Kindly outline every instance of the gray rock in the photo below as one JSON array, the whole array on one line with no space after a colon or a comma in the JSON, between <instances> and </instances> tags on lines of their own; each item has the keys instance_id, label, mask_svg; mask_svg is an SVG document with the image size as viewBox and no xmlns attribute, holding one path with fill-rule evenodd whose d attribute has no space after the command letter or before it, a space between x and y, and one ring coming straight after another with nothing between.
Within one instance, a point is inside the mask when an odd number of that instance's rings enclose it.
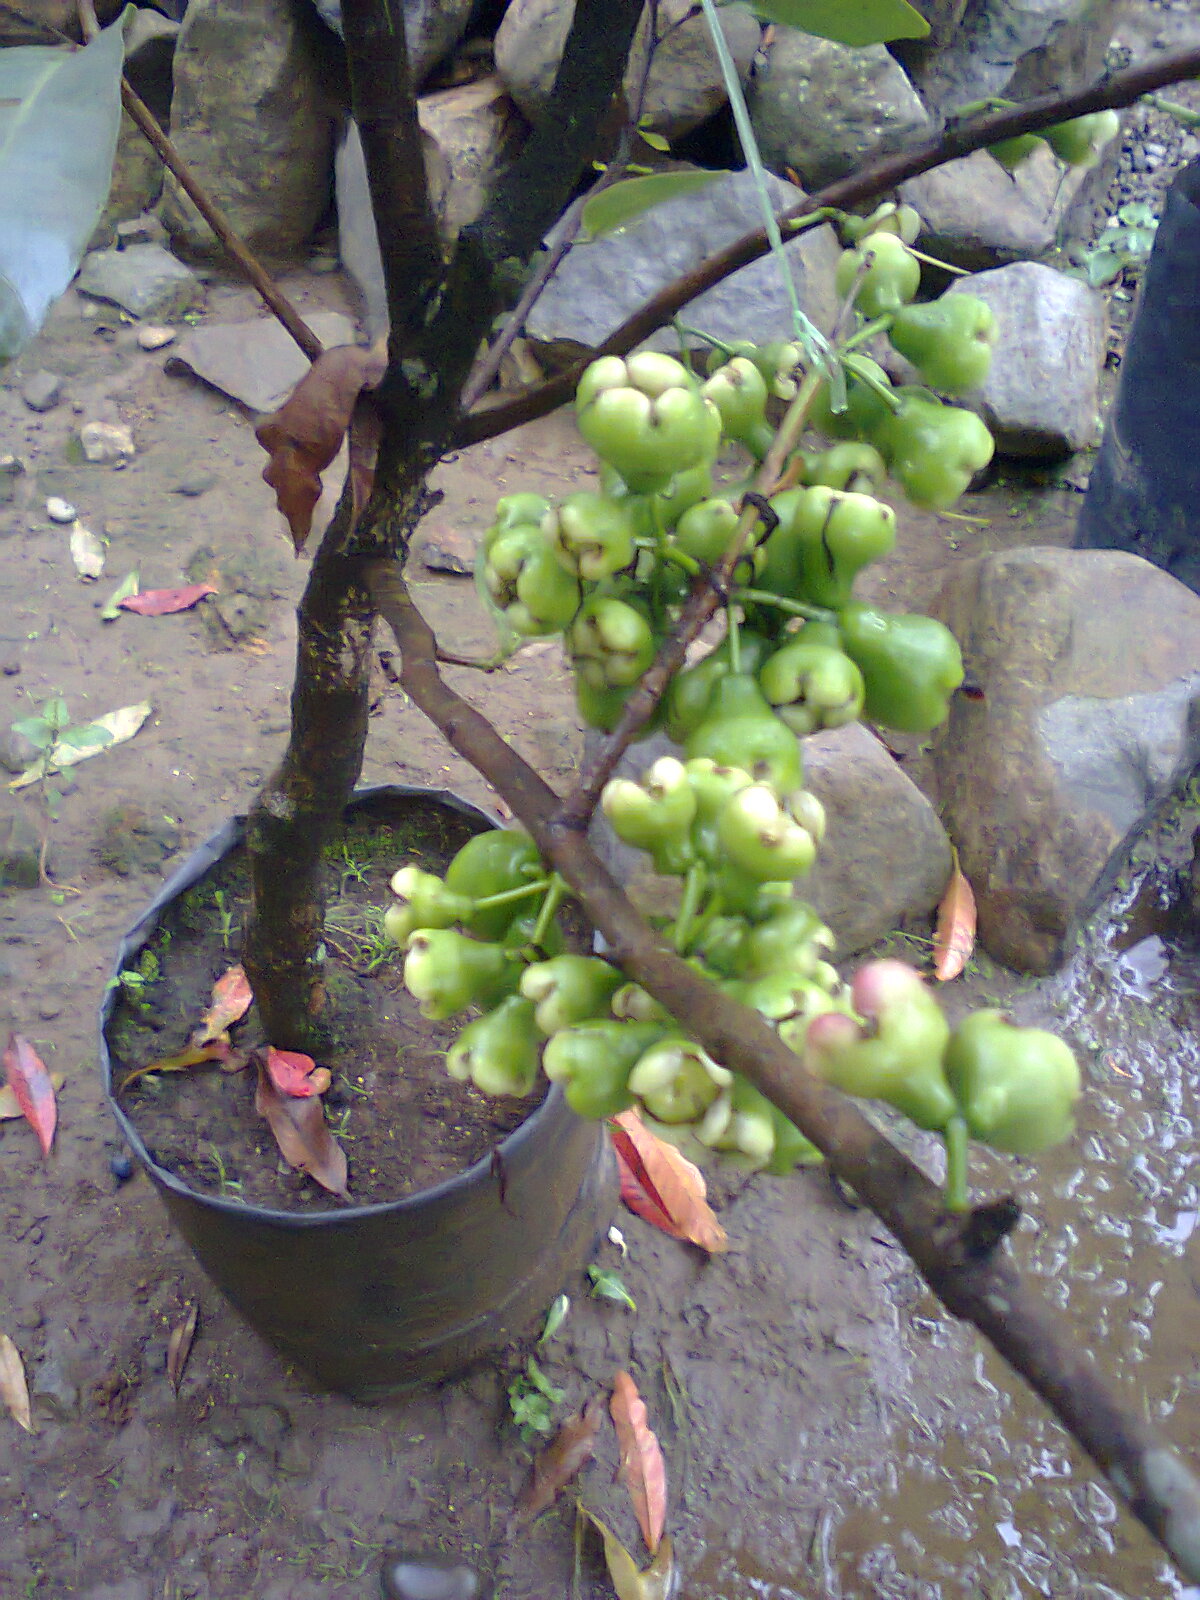
<instances>
[{"instance_id":1,"label":"gray rock","mask_svg":"<svg viewBox=\"0 0 1200 1600\"><path fill-rule=\"evenodd\" d=\"M79 1388L67 1371L68 1360L62 1336L52 1336L45 1355L37 1367L30 1385L31 1398L35 1409L58 1420L68 1420L75 1415L79 1406Z\"/></svg>"},{"instance_id":2,"label":"gray rock","mask_svg":"<svg viewBox=\"0 0 1200 1600\"><path fill-rule=\"evenodd\" d=\"M689 0L664 0L659 13L669 31L656 53L646 85L643 110L650 127L675 140L705 120L725 103L726 95L716 55L704 16L687 16L693 8ZM545 108L564 49L574 11L574 0L511 0L495 39L495 65L515 101L531 122L536 122ZM760 24L745 6L722 7L721 22L726 41L744 85L763 33ZM645 17L636 36L624 84L627 95L635 93L643 72L649 35Z\"/></svg>"},{"instance_id":3,"label":"gray rock","mask_svg":"<svg viewBox=\"0 0 1200 1600\"><path fill-rule=\"evenodd\" d=\"M434 141L449 179L441 221L444 234L453 239L461 229L480 215L491 187L514 160L527 132L499 77L492 75L418 99L418 114L422 130Z\"/></svg>"},{"instance_id":4,"label":"gray rock","mask_svg":"<svg viewBox=\"0 0 1200 1600\"><path fill-rule=\"evenodd\" d=\"M39 748L25 734L14 729L9 729L0 736L0 765L10 772L16 774L23 772L38 756Z\"/></svg>"},{"instance_id":5,"label":"gray rock","mask_svg":"<svg viewBox=\"0 0 1200 1600\"><path fill-rule=\"evenodd\" d=\"M166 231L160 219L153 213L145 212L139 215L127 218L117 223L116 232L117 249L126 249L133 245L153 243L163 245L167 239Z\"/></svg>"},{"instance_id":6,"label":"gray rock","mask_svg":"<svg viewBox=\"0 0 1200 1600\"><path fill-rule=\"evenodd\" d=\"M267 412L280 406L311 364L273 316L243 322L205 325L185 336L167 358L166 371L191 373L256 411ZM354 322L339 312L314 313L306 319L326 348L355 342Z\"/></svg>"},{"instance_id":7,"label":"gray rock","mask_svg":"<svg viewBox=\"0 0 1200 1600\"><path fill-rule=\"evenodd\" d=\"M0 889L13 887L36 888L40 881L40 865L42 842L41 830L32 812L17 797L0 791ZM6 751L4 765L11 770L25 770L21 767L8 766L13 755ZM37 758L35 750L31 760Z\"/></svg>"},{"instance_id":8,"label":"gray rock","mask_svg":"<svg viewBox=\"0 0 1200 1600\"><path fill-rule=\"evenodd\" d=\"M979 412L993 433L999 454L1020 457L1059 457L1097 442L1099 427L1100 376L1106 353L1106 317L1103 297L1080 280L1038 263L1018 263L955 282L950 292L970 293L988 302L997 318L998 334L990 374L981 388L962 402Z\"/></svg>"},{"instance_id":9,"label":"gray rock","mask_svg":"<svg viewBox=\"0 0 1200 1600\"><path fill-rule=\"evenodd\" d=\"M56 374L43 370L30 374L21 384L21 395L25 404L29 409L39 413L50 411L58 404L62 396L62 378Z\"/></svg>"},{"instance_id":10,"label":"gray rock","mask_svg":"<svg viewBox=\"0 0 1200 1600\"><path fill-rule=\"evenodd\" d=\"M224 210L235 230L251 248L278 259L300 254L327 203L332 172L333 124L310 29L290 0L261 0L253 6L230 6L219 0L191 0L176 44L171 134L175 145L195 176ZM174 239L192 253L214 256L221 247L172 177L167 180L163 216Z\"/></svg>"},{"instance_id":11,"label":"gray rock","mask_svg":"<svg viewBox=\"0 0 1200 1600\"><path fill-rule=\"evenodd\" d=\"M977 0L966 8L961 25L942 48L931 53L918 71L921 91L937 110L948 113L969 102L1003 94L1020 99L1056 88L1072 88L1098 74L1112 33L1115 8L1111 0ZM1040 56L1039 72L1027 65L1021 92L1016 94L1018 67Z\"/></svg>"},{"instance_id":12,"label":"gray rock","mask_svg":"<svg viewBox=\"0 0 1200 1600\"><path fill-rule=\"evenodd\" d=\"M921 246L931 254L969 270L984 269L1044 254L1053 248L1069 212L1084 185L1091 189L1091 175L1079 169L1063 169L1047 146L1041 146L1010 175L983 149L902 183L899 197L918 211L922 220Z\"/></svg>"},{"instance_id":13,"label":"gray rock","mask_svg":"<svg viewBox=\"0 0 1200 1600\"><path fill-rule=\"evenodd\" d=\"M1034 548L980 558L955 569L934 609L960 639L968 669L983 688L982 699L957 697L933 749L942 813L977 897L981 941L991 955L1023 971L1049 973L1065 959L1076 930L1105 889L1148 815L1200 757L1200 724L1193 726L1195 701L1200 691L1200 597L1149 563L1127 553Z\"/></svg>"},{"instance_id":14,"label":"gray rock","mask_svg":"<svg viewBox=\"0 0 1200 1600\"><path fill-rule=\"evenodd\" d=\"M411 69L418 87L436 64L449 53L463 36L475 8L473 0L403 0L406 41ZM343 31L340 0L313 0L316 9L324 21L340 35Z\"/></svg>"},{"instance_id":15,"label":"gray rock","mask_svg":"<svg viewBox=\"0 0 1200 1600\"><path fill-rule=\"evenodd\" d=\"M216 484L217 479L214 473L201 469L193 469L183 473L170 487L170 492L187 497L200 497Z\"/></svg>"},{"instance_id":16,"label":"gray rock","mask_svg":"<svg viewBox=\"0 0 1200 1600\"><path fill-rule=\"evenodd\" d=\"M827 812L827 833L814 870L798 887L802 896L811 901L837 938L838 957L863 949L911 919L925 916L937 906L951 874L952 862L949 839L932 806L879 740L861 724L810 736L804 740L805 783L821 800Z\"/></svg>"},{"instance_id":17,"label":"gray rock","mask_svg":"<svg viewBox=\"0 0 1200 1600\"><path fill-rule=\"evenodd\" d=\"M114 464L125 461L134 456L136 452L131 431L128 426L100 421L93 421L84 424L79 430L79 438L85 460L91 464Z\"/></svg>"},{"instance_id":18,"label":"gray rock","mask_svg":"<svg viewBox=\"0 0 1200 1600\"><path fill-rule=\"evenodd\" d=\"M82 291L98 299L115 303L136 317L154 320L174 320L204 304L204 288L192 270L159 245L139 244L120 250L94 251L85 258L77 284Z\"/></svg>"},{"instance_id":19,"label":"gray rock","mask_svg":"<svg viewBox=\"0 0 1200 1600\"><path fill-rule=\"evenodd\" d=\"M748 104L764 162L776 171L792 170L808 188L815 189L862 166L871 155L894 147L929 126L929 115L898 62L880 45L857 49L815 37L796 28L777 27L764 68L757 70Z\"/></svg>"},{"instance_id":20,"label":"gray rock","mask_svg":"<svg viewBox=\"0 0 1200 1600\"><path fill-rule=\"evenodd\" d=\"M655 207L622 231L571 251L531 313L525 329L532 344L552 347L552 354L572 355L594 348L654 293L736 238L760 225L758 201L750 173L739 172L718 179L699 193ZM688 305L686 322L720 339L764 342L792 335L791 315L776 263L768 256L744 268ZM840 250L831 229L823 227L807 232L786 245L800 301L807 316L824 332L831 328L838 304L832 283ZM802 204L803 191L768 174L768 184L777 212ZM674 333L662 330L646 343L655 348L676 349Z\"/></svg>"}]
</instances>

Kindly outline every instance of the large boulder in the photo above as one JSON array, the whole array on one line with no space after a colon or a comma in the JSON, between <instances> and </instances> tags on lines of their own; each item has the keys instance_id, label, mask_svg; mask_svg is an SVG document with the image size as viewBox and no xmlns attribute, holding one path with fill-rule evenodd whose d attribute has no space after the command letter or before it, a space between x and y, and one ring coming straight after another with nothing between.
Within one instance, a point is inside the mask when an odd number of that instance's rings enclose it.
<instances>
[{"instance_id":1,"label":"large boulder","mask_svg":"<svg viewBox=\"0 0 1200 1600\"><path fill-rule=\"evenodd\" d=\"M692 15L692 0L663 0L659 8L660 28L666 34L654 55L641 107L648 126L671 140L679 138L713 114L725 103L726 93L717 56L704 15ZM574 13L574 0L511 0L495 38L495 65L517 103L531 122L537 122L545 107L560 63ZM744 84L763 32L747 6L733 4L721 7L721 29ZM641 81L649 35L645 16L636 36L625 81L626 95L632 97Z\"/></svg>"},{"instance_id":2,"label":"large boulder","mask_svg":"<svg viewBox=\"0 0 1200 1600\"><path fill-rule=\"evenodd\" d=\"M1200 687L1200 597L1140 558L1123 553L1032 548L982 557L954 569L934 609L958 638L980 695L958 696L933 750L942 815L977 897L981 941L991 955L1017 969L1042 974L1053 971L1066 957L1081 919L1092 909L1151 812L1200 758L1200 729L1193 714Z\"/></svg>"},{"instance_id":3,"label":"large boulder","mask_svg":"<svg viewBox=\"0 0 1200 1600\"><path fill-rule=\"evenodd\" d=\"M454 47L465 33L475 7L475 0L403 0L406 46L415 82L419 87L432 70ZM312 0L323 21L340 35L343 31L341 0Z\"/></svg>"},{"instance_id":4,"label":"large boulder","mask_svg":"<svg viewBox=\"0 0 1200 1600\"><path fill-rule=\"evenodd\" d=\"M874 155L918 136L931 125L929 115L900 65L883 45L855 49L790 27L776 27L764 64L756 72L748 105L763 159L775 172L792 171L808 189L818 188L859 168Z\"/></svg>"},{"instance_id":5,"label":"large boulder","mask_svg":"<svg viewBox=\"0 0 1200 1600\"><path fill-rule=\"evenodd\" d=\"M958 26L939 48L928 52L912 66L922 93L937 110L946 114L975 101L1000 96L1021 100L1049 91L1076 87L1100 75L1115 22L1116 0L971 0Z\"/></svg>"},{"instance_id":6,"label":"large boulder","mask_svg":"<svg viewBox=\"0 0 1200 1600\"><path fill-rule=\"evenodd\" d=\"M746 171L720 176L698 193L654 207L619 233L573 248L533 308L525 328L530 339L553 357L572 357L597 346L652 295L732 241L761 225L759 202L751 175ZM763 342L791 336L791 314L777 264L769 255L742 269L687 305L686 323L719 339ZM823 227L806 232L786 245L803 311L823 332L830 330L838 306L833 281L840 250L831 229ZM777 212L791 209L804 201L801 189L768 175L768 186ZM676 335L663 329L648 342L659 348L677 349Z\"/></svg>"},{"instance_id":7,"label":"large boulder","mask_svg":"<svg viewBox=\"0 0 1200 1600\"><path fill-rule=\"evenodd\" d=\"M251 248L277 260L300 254L329 200L333 150L333 113L323 94L314 34L318 31L289 0L257 0L254 5L229 5L220 0L191 0L176 44L171 131L175 145L197 179L222 207L236 231ZM173 178L167 179L164 218L177 243L192 254L216 255L221 247Z\"/></svg>"}]
</instances>

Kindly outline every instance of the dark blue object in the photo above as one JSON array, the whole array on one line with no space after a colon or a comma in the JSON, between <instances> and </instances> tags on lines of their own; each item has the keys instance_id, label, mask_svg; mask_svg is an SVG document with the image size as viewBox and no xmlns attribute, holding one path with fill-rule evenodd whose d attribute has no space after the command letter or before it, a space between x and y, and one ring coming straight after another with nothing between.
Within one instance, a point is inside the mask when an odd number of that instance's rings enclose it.
<instances>
[{"instance_id":1,"label":"dark blue object","mask_svg":"<svg viewBox=\"0 0 1200 1600\"><path fill-rule=\"evenodd\" d=\"M130 1155L126 1153L121 1153L111 1157L109 1161L109 1171L120 1186L132 1179L135 1170L133 1161Z\"/></svg>"},{"instance_id":2,"label":"dark blue object","mask_svg":"<svg viewBox=\"0 0 1200 1600\"><path fill-rule=\"evenodd\" d=\"M1169 190L1127 343L1119 385L1077 527L1075 547L1125 550L1140 555L1200 593L1200 159L1183 168Z\"/></svg>"}]
</instances>

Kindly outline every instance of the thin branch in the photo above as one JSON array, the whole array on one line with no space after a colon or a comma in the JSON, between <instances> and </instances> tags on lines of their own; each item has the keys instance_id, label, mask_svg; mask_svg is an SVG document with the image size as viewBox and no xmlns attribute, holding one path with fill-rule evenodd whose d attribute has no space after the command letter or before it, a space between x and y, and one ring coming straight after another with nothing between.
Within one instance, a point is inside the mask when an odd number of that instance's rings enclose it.
<instances>
[{"instance_id":1,"label":"thin branch","mask_svg":"<svg viewBox=\"0 0 1200 1600\"><path fill-rule=\"evenodd\" d=\"M1148 93L1180 81L1200 76L1200 48L1160 56L1146 64L1115 73L1088 89L1039 97L1018 107L947 127L939 136L875 163L818 191L779 218L786 238L794 238L800 229L783 226L824 208L845 209L869 200L907 180L1004 139L1099 110L1124 108ZM763 229L745 234L657 293L584 359L548 381L516 395L502 405L462 418L454 436L455 449L497 436L553 410L569 400L587 363L601 355L626 353L672 319L685 304L769 251L769 244Z\"/></svg>"},{"instance_id":2,"label":"thin branch","mask_svg":"<svg viewBox=\"0 0 1200 1600\"><path fill-rule=\"evenodd\" d=\"M850 1100L812 1076L759 1014L723 995L659 941L581 835L556 821L557 796L478 711L446 684L435 665L436 641L392 563L372 563L367 570L370 593L402 650L402 686L452 745L496 788L534 839L547 863L564 877L605 939L614 962L664 1004L715 1059L746 1076L823 1151L833 1172L852 1187L896 1236L951 1314L972 1322L1040 1396L1107 1475L1115 1490L1192 1581L1200 1579L1200 1483L1179 1453L1137 1416L1118 1405L1082 1341L1022 1284L1008 1251L1000 1241L978 1248L990 1215L947 1213L939 1190L913 1163L872 1127Z\"/></svg>"}]
</instances>

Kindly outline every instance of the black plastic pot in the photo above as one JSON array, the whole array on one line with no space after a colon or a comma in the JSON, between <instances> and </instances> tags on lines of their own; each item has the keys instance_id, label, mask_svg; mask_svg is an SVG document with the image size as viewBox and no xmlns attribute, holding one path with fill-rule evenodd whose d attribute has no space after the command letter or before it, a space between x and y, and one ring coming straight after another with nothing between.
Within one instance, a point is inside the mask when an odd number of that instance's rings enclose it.
<instances>
[{"instance_id":1,"label":"black plastic pot","mask_svg":"<svg viewBox=\"0 0 1200 1600\"><path fill-rule=\"evenodd\" d=\"M1076 547L1125 550L1140 555L1200 593L1200 160L1193 160L1177 177L1169 191L1126 346L1119 386L1077 526Z\"/></svg>"},{"instance_id":2,"label":"black plastic pot","mask_svg":"<svg viewBox=\"0 0 1200 1600\"><path fill-rule=\"evenodd\" d=\"M572 1271L579 1270L611 1218L617 1195L615 1161L602 1127L572 1114L558 1086L500 1146L505 1177L503 1204L492 1162L484 1160L454 1179L390 1203L308 1214L271 1210L196 1191L156 1163L114 1094L109 1035L118 991L111 987L101 1008L100 1053L108 1101L126 1139L206 1273L264 1339L326 1387L360 1400L375 1400L453 1373L532 1327ZM241 844L244 818L226 823L168 882L120 944L115 972L130 966L155 930L163 911ZM398 808L433 805L465 819L473 832L496 826L496 820L449 792L384 786L359 791L348 810L394 814Z\"/></svg>"}]
</instances>

